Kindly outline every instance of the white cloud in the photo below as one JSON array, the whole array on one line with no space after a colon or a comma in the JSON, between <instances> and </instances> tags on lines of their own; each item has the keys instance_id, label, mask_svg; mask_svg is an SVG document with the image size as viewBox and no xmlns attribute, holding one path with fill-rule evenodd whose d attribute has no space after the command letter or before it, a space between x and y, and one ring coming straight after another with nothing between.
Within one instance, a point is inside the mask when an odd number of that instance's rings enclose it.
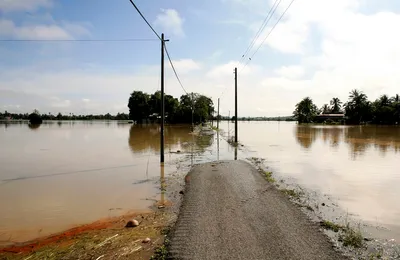
<instances>
[{"instance_id":1,"label":"white cloud","mask_svg":"<svg viewBox=\"0 0 400 260\"><path fill-rule=\"evenodd\" d=\"M219 62L220 51L201 60L187 59L173 61L183 82L189 92L199 92L213 97L214 101L224 93L221 99L221 113L226 114L233 109L234 67L238 67L239 116L262 116L290 115L296 103L305 96L311 96L319 107L335 96L346 102L350 89L357 88L363 90L372 100L385 93L393 95L399 92L400 78L400 37L394 29L400 27L400 14L393 12L375 12L371 11L367 14L361 12L362 0L303 0L295 3L273 33L262 50L256 55L245 69L241 71L243 64L233 61L223 63ZM33 69L14 71L0 71L0 105L14 106L21 104L21 110L30 111L35 108L57 112L64 109L76 113L87 111L93 113L107 113L126 112L127 98L135 86L149 93L159 89L159 65L155 64L155 70L142 70L133 75L126 73L104 73L108 68L95 67L91 72L69 71L54 73L39 73ZM184 94L170 70L166 76L166 92L177 97ZM57 97L64 107L53 107L49 96ZM264 5L268 0L252 0L249 4ZM281 13L290 0L283 0L277 15ZM168 26L170 34L177 24L183 34L181 22ZM59 25L73 37L74 33L62 23ZM157 26L164 26L169 24L159 20ZM242 8L245 0L231 0L238 2ZM15 91L13 95L4 92L11 89ZM224 57L229 54L230 50L225 50ZM161 15L168 16L166 9ZM257 17L252 19L262 19L257 12ZM11 27L8 22L3 28ZM233 14L232 17L245 17ZM19 27L12 23L11 28ZM90 102L83 101L90 98ZM96 73L96 69L102 72ZM195 71L199 73L189 73Z\"/></svg>"},{"instance_id":2,"label":"white cloud","mask_svg":"<svg viewBox=\"0 0 400 260\"><path fill-rule=\"evenodd\" d=\"M35 39L56 40L60 40L73 39L75 35L88 35L89 33L87 29L80 25L71 23L64 23L64 27L55 24L51 25L27 25L17 26L13 21L9 20L2 19L0 22L0 35L18 39L35 40Z\"/></svg>"},{"instance_id":3,"label":"white cloud","mask_svg":"<svg viewBox=\"0 0 400 260\"><path fill-rule=\"evenodd\" d=\"M304 67L297 65L293 65L291 66L284 66L280 68L275 70L274 72L278 75L285 78L298 78L303 76L305 72L305 71Z\"/></svg>"},{"instance_id":4,"label":"white cloud","mask_svg":"<svg viewBox=\"0 0 400 260\"><path fill-rule=\"evenodd\" d=\"M4 12L23 11L34 11L39 8L43 7L47 8L52 6L52 0L0 0L0 12Z\"/></svg>"},{"instance_id":5,"label":"white cloud","mask_svg":"<svg viewBox=\"0 0 400 260\"><path fill-rule=\"evenodd\" d=\"M159 14L154 22L154 25L160 27L167 33L169 33L178 36L184 36L183 26L184 20L175 9L162 9L160 14Z\"/></svg>"},{"instance_id":6,"label":"white cloud","mask_svg":"<svg viewBox=\"0 0 400 260\"><path fill-rule=\"evenodd\" d=\"M240 72L241 75L246 75L257 72L259 69L257 66L253 65L249 65L242 69L240 69L244 67L244 64L242 64L237 61L231 61L229 62L224 64L218 65L209 70L206 75L207 77L216 79L221 78L219 79L224 79L227 77L233 78L234 76L234 67L238 68L238 73Z\"/></svg>"},{"instance_id":7,"label":"white cloud","mask_svg":"<svg viewBox=\"0 0 400 260\"><path fill-rule=\"evenodd\" d=\"M308 37L308 27L305 25L290 22L286 22L277 25L272 32L272 26L266 28L255 43L255 46L259 46L261 44L269 45L270 47L279 51L283 53L291 53L300 54L304 52L304 44Z\"/></svg>"},{"instance_id":8,"label":"white cloud","mask_svg":"<svg viewBox=\"0 0 400 260\"><path fill-rule=\"evenodd\" d=\"M192 71L201 69L202 66L201 63L195 61L191 59L181 59L179 60L173 60L172 63L173 63L175 68L179 74L185 74Z\"/></svg>"}]
</instances>

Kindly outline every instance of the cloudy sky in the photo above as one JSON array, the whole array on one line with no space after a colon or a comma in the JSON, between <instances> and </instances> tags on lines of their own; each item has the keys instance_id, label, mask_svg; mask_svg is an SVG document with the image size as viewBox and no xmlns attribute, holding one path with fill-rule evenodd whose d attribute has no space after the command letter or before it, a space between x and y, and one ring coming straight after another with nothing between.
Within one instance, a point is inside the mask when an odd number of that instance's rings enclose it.
<instances>
[{"instance_id":1,"label":"cloudy sky","mask_svg":"<svg viewBox=\"0 0 400 260\"><path fill-rule=\"evenodd\" d=\"M172 0L135 0L137 4L157 32L164 32L169 41L167 45L179 75L187 91L201 93L212 97L215 104L221 96L221 113L226 114L233 109L234 67L238 67L239 116L282 116L291 114L296 103L305 96L311 96L319 107L335 96L345 101L350 90L354 88L362 89L372 100L385 93L392 95L400 92L400 0L296 0L267 40L262 42L291 0L282 0L275 14L249 53L251 60L245 68L241 59L275 0L210 0L194 1ZM160 44L158 40L140 42L0 42L0 109L12 112L29 112L37 108L43 113L108 113L127 112L127 103L130 93L134 90L153 92L160 88ZM0 39L32 40L117 39L157 39L127 0L111 1L86 0L0 0ZM179 97L183 92L166 62L166 92ZM261 44L259 51L254 53Z\"/></svg>"}]
</instances>

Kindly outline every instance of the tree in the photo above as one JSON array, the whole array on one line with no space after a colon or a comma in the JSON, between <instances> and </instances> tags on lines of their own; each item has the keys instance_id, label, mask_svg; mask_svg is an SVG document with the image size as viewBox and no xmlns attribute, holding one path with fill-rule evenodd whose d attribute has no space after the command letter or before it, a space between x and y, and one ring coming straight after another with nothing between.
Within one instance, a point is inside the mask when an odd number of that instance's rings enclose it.
<instances>
[{"instance_id":1,"label":"tree","mask_svg":"<svg viewBox=\"0 0 400 260\"><path fill-rule=\"evenodd\" d=\"M38 110L36 108L28 117L30 123L34 125L40 124L42 123L42 119Z\"/></svg>"},{"instance_id":2,"label":"tree","mask_svg":"<svg viewBox=\"0 0 400 260\"><path fill-rule=\"evenodd\" d=\"M63 117L61 113L59 112L56 117L57 117L58 120L62 120Z\"/></svg>"},{"instance_id":3,"label":"tree","mask_svg":"<svg viewBox=\"0 0 400 260\"><path fill-rule=\"evenodd\" d=\"M400 95L398 94L397 94L389 100L391 100L391 102L400 102Z\"/></svg>"},{"instance_id":4,"label":"tree","mask_svg":"<svg viewBox=\"0 0 400 260\"><path fill-rule=\"evenodd\" d=\"M294 116L300 124L301 123L308 123L312 122L315 117L318 113L318 110L316 105L315 105L310 97L305 97L302 101L297 104L296 103L296 108L294 112L293 111Z\"/></svg>"},{"instance_id":5,"label":"tree","mask_svg":"<svg viewBox=\"0 0 400 260\"><path fill-rule=\"evenodd\" d=\"M397 94L390 100L392 100L393 114L393 122L399 124L400 124L400 98L399 94Z\"/></svg>"},{"instance_id":6,"label":"tree","mask_svg":"<svg viewBox=\"0 0 400 260\"><path fill-rule=\"evenodd\" d=\"M164 108L165 106L165 113L167 117L167 121L170 122L175 122L180 104L179 103L178 99L170 95L165 95L164 102L165 100Z\"/></svg>"},{"instance_id":7,"label":"tree","mask_svg":"<svg viewBox=\"0 0 400 260\"><path fill-rule=\"evenodd\" d=\"M330 114L331 113L331 109L328 104L324 104L322 108L321 107L322 114Z\"/></svg>"},{"instance_id":8,"label":"tree","mask_svg":"<svg viewBox=\"0 0 400 260\"><path fill-rule=\"evenodd\" d=\"M383 95L375 101L372 105L373 122L375 123L382 124L393 124L396 122L395 117L396 108L391 104L393 103L391 97L390 99L387 95Z\"/></svg>"},{"instance_id":9,"label":"tree","mask_svg":"<svg viewBox=\"0 0 400 260\"><path fill-rule=\"evenodd\" d=\"M211 99L207 97L199 94L194 102L194 113L195 121L198 122L204 122L212 118L214 111L213 103Z\"/></svg>"},{"instance_id":10,"label":"tree","mask_svg":"<svg viewBox=\"0 0 400 260\"><path fill-rule=\"evenodd\" d=\"M360 124L361 122L365 122L369 120L371 120L371 107L370 103L367 99L367 96L361 91L355 89L350 92L350 93L348 102L345 105L345 112L349 122L352 123Z\"/></svg>"},{"instance_id":11,"label":"tree","mask_svg":"<svg viewBox=\"0 0 400 260\"><path fill-rule=\"evenodd\" d=\"M330 101L331 109L331 113L336 114L342 113L341 112L341 107L342 103L339 98L334 98Z\"/></svg>"},{"instance_id":12,"label":"tree","mask_svg":"<svg viewBox=\"0 0 400 260\"><path fill-rule=\"evenodd\" d=\"M131 119L139 123L144 119L147 119L149 115L150 111L149 102L149 96L141 91L134 91L131 95L128 102L129 114L130 119Z\"/></svg>"}]
</instances>

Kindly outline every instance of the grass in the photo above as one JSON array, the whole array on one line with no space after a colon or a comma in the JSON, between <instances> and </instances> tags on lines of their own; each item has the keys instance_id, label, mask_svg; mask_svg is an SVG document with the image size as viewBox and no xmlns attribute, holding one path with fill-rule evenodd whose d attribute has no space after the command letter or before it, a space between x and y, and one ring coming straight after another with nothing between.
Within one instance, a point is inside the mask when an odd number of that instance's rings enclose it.
<instances>
[{"instance_id":1,"label":"grass","mask_svg":"<svg viewBox=\"0 0 400 260\"><path fill-rule=\"evenodd\" d=\"M340 238L342 241L344 246L351 246L356 248L360 248L362 246L363 242L363 237L359 227L358 230L354 230L354 229L350 227L349 223L347 223L344 234L342 234Z\"/></svg>"},{"instance_id":2,"label":"grass","mask_svg":"<svg viewBox=\"0 0 400 260\"><path fill-rule=\"evenodd\" d=\"M321 226L329 230L331 230L335 232L338 232L343 229L343 226L340 225L332 222L330 221L325 220L321 222Z\"/></svg>"},{"instance_id":3,"label":"grass","mask_svg":"<svg viewBox=\"0 0 400 260\"><path fill-rule=\"evenodd\" d=\"M344 226L334 223L330 221L325 220L321 222L321 226L325 228L326 229L331 230L335 232L337 232L341 231L341 233L339 237L339 241L341 241L345 247L352 246L350 247L358 248L362 247L363 243L363 238L364 240L359 227L357 231L351 227L349 223L348 223Z\"/></svg>"},{"instance_id":4,"label":"grass","mask_svg":"<svg viewBox=\"0 0 400 260\"><path fill-rule=\"evenodd\" d=\"M266 179L269 183L275 183L276 181L272 176L272 174L274 173L265 171L263 172Z\"/></svg>"},{"instance_id":5,"label":"grass","mask_svg":"<svg viewBox=\"0 0 400 260\"><path fill-rule=\"evenodd\" d=\"M215 126L210 126L211 128L212 129L216 131L219 131L219 128Z\"/></svg>"},{"instance_id":6,"label":"grass","mask_svg":"<svg viewBox=\"0 0 400 260\"><path fill-rule=\"evenodd\" d=\"M234 137L230 137L227 141L230 145L234 147L238 147L239 145L239 143L236 143Z\"/></svg>"},{"instance_id":7,"label":"grass","mask_svg":"<svg viewBox=\"0 0 400 260\"><path fill-rule=\"evenodd\" d=\"M378 259L382 259L383 255L383 250L379 250L378 252L370 254L368 259L371 260Z\"/></svg>"},{"instance_id":8,"label":"grass","mask_svg":"<svg viewBox=\"0 0 400 260\"><path fill-rule=\"evenodd\" d=\"M250 161L257 165L258 164L259 164L263 163L264 159L255 157L252 157L247 159L251 160Z\"/></svg>"},{"instance_id":9,"label":"grass","mask_svg":"<svg viewBox=\"0 0 400 260\"><path fill-rule=\"evenodd\" d=\"M170 259L171 256L168 249L170 241L166 238L163 245L156 249L153 256L149 259L154 260L163 260Z\"/></svg>"},{"instance_id":10,"label":"grass","mask_svg":"<svg viewBox=\"0 0 400 260\"><path fill-rule=\"evenodd\" d=\"M288 196L298 199L299 199L301 194L298 192L297 192L293 189L284 189L280 190L280 191Z\"/></svg>"}]
</instances>

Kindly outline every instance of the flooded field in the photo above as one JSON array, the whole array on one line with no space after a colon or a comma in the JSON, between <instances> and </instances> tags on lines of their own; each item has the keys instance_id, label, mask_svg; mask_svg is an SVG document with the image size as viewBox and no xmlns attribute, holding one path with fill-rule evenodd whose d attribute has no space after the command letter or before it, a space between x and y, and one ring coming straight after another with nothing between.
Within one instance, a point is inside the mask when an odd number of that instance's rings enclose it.
<instances>
[{"instance_id":1,"label":"flooded field","mask_svg":"<svg viewBox=\"0 0 400 260\"><path fill-rule=\"evenodd\" d=\"M277 175L286 180L324 195L328 195L334 199L343 211L375 227L379 227L373 235L379 237L389 239L393 238L400 242L400 132L400 127L378 126L302 126L289 122L239 122L239 139L247 148L266 160L265 164L270 167ZM228 123L223 123L221 127L228 131ZM229 131L233 129L231 123Z\"/></svg>"},{"instance_id":2,"label":"flooded field","mask_svg":"<svg viewBox=\"0 0 400 260\"><path fill-rule=\"evenodd\" d=\"M119 122L65 122L46 123L37 128L29 127L26 123L0 124L0 246L25 241L57 232L82 224L89 223L105 217L116 216L130 212L148 211L153 204L167 202L168 198L161 186L166 177L181 180L193 164L218 160L258 157L266 159L265 164L280 178L333 198L344 212L375 227L380 227L373 236L400 241L400 189L400 127L352 126L301 126L286 122L239 122L239 141L245 146L236 150L225 142L233 133L233 123L221 122L221 132L199 137L191 133L191 126L168 126L165 132L165 168L159 166L159 126L137 126Z\"/></svg>"},{"instance_id":3,"label":"flooded field","mask_svg":"<svg viewBox=\"0 0 400 260\"><path fill-rule=\"evenodd\" d=\"M148 210L155 203L168 199L161 190L162 179L178 173L186 174L191 164L206 161L216 160L221 156L218 152L219 142L216 135L210 135L199 137L192 135L190 126L168 126L165 131L165 163L164 172L161 171L159 160L160 141L159 136L159 127L155 125L145 126L135 126L125 123L109 122L66 122L45 123L38 127L30 127L25 123L0 124L0 246L28 240L58 232L82 224L89 223L101 218L123 214L129 211L139 212ZM222 158L233 159L232 149L224 142L220 149Z\"/></svg>"}]
</instances>

